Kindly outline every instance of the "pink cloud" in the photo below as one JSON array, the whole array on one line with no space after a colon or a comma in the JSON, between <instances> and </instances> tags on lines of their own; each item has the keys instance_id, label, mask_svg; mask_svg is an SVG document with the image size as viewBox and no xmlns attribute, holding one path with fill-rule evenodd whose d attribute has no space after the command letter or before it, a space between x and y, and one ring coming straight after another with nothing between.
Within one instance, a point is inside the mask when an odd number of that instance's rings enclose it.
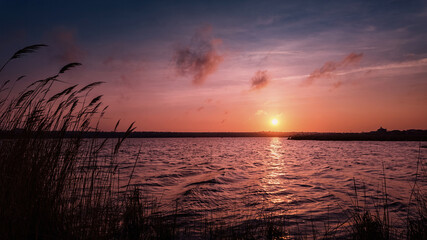
<instances>
[{"instance_id":1,"label":"pink cloud","mask_svg":"<svg viewBox=\"0 0 427 240\"><path fill-rule=\"evenodd\" d=\"M215 72L219 65L223 61L223 57L217 53L216 48L221 42L221 40L212 38L211 31L211 26L198 30L195 35L192 37L191 44L187 46L181 47L175 50L175 53L173 59L177 73L181 76L190 76L193 78L192 83L195 85L200 85L204 83L209 75Z\"/></svg>"},{"instance_id":2,"label":"pink cloud","mask_svg":"<svg viewBox=\"0 0 427 240\"><path fill-rule=\"evenodd\" d=\"M257 71L251 80L251 90L259 90L267 86L269 83L271 79L272 78L268 75L267 71Z\"/></svg>"},{"instance_id":3,"label":"pink cloud","mask_svg":"<svg viewBox=\"0 0 427 240\"><path fill-rule=\"evenodd\" d=\"M320 68L315 70L304 80L303 85L307 86L310 85L316 80L320 78L329 78L333 76L335 71L349 66L352 65L359 63L363 56L363 53L358 54L354 53L351 53L344 58L344 59L339 62L335 62L331 61L327 62Z\"/></svg>"}]
</instances>

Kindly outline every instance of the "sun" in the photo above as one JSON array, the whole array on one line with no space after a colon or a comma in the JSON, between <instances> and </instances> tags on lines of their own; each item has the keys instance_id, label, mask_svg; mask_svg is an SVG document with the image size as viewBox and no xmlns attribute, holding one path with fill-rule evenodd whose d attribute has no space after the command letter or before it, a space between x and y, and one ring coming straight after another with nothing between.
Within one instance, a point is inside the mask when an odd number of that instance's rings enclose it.
<instances>
[{"instance_id":1,"label":"sun","mask_svg":"<svg viewBox=\"0 0 427 240\"><path fill-rule=\"evenodd\" d=\"M275 117L274 120L273 118L271 122L272 124L273 125L278 125L279 122L278 121Z\"/></svg>"}]
</instances>

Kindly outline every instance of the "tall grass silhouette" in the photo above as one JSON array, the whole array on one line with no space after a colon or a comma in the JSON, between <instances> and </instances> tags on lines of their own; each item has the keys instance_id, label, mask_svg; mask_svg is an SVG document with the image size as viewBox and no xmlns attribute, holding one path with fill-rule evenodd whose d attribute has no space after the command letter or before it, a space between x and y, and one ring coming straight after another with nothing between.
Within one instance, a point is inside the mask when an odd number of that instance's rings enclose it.
<instances>
[{"instance_id":1,"label":"tall grass silhouette","mask_svg":"<svg viewBox=\"0 0 427 240\"><path fill-rule=\"evenodd\" d=\"M125 215L126 209L132 207L127 203L128 193L119 191L117 153L124 138L117 139L108 154L105 154L106 145L114 140L100 139L84 139L84 134L89 131L98 131L99 121L105 113L106 107L102 108L101 95L92 98L90 92L103 82L94 82L82 87L77 85L67 86L61 91L53 92L54 86L62 83L61 76L81 63L70 63L61 68L56 74L31 83L23 89L14 89L16 83L24 77L19 77L13 82L1 78L0 87L0 128L1 134L0 149L0 231L3 239L107 239L127 236L124 218L129 219L129 214ZM47 46L41 44L26 47L18 51L1 66L0 73L12 61ZM125 136L134 130L132 123L127 130ZM70 138L69 132L74 132Z\"/></svg>"}]
</instances>

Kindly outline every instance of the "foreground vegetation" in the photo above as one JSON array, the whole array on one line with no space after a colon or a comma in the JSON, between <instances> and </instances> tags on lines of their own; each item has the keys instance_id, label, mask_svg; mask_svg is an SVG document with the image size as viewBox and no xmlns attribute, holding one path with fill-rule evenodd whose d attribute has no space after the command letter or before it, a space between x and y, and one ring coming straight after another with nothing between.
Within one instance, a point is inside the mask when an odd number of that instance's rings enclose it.
<instances>
[{"instance_id":1,"label":"foreground vegetation","mask_svg":"<svg viewBox=\"0 0 427 240\"><path fill-rule=\"evenodd\" d=\"M160 209L158 200L145 198L141 191L131 185L132 175L124 185L119 181L120 175L117 154L124 140L134 129L132 124L121 138L108 140L95 138L87 139L82 138L87 132L96 132L106 109L101 103L102 96L92 96L91 91L103 82L95 82L82 87L75 85L67 86L61 80L61 76L80 63L70 63L51 76L32 82L22 89L14 89L24 77L17 77L15 81L9 81L0 77L0 131L15 134L20 137L12 139L0 137L0 234L2 239L184 239L188 238L215 239L280 239L307 238L330 239L343 237L342 232L346 232L345 238L362 239L392 239L396 238L417 239L427 239L427 217L426 196L418 185L418 176L425 176L425 170L419 156L417 167L416 179L410 194L410 202L404 231L394 232L388 209L385 176L382 202L378 204L375 212L370 212L366 204L362 208L359 204L357 184L353 208L347 211L348 220L335 226L328 226L321 230L313 227L311 232L291 231L285 218L269 216L262 213L242 222L219 224L207 219L200 219L196 228L183 224L181 210L177 204L174 211L167 214ZM17 59L46 46L44 45L33 45L17 51L1 68L0 74L7 65ZM54 137L45 135L52 131L56 133ZM68 131L80 133L67 136ZM64 88L57 92L58 87ZM106 154L105 149L110 149Z\"/></svg>"}]
</instances>

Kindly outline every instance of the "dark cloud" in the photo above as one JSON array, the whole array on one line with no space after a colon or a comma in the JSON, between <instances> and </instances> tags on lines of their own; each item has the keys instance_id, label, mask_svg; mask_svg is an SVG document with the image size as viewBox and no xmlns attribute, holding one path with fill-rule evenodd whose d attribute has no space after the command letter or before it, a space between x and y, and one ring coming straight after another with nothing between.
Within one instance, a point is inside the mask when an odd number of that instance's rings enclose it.
<instances>
[{"instance_id":1,"label":"dark cloud","mask_svg":"<svg viewBox=\"0 0 427 240\"><path fill-rule=\"evenodd\" d=\"M203 84L208 76L209 75L216 71L217 68L224 58L216 52L216 46L222 41L212 38L210 27L206 27L199 30L192 38L191 43L187 46L181 47L176 49L173 59L178 74L182 76L190 76L193 78L192 83L195 85L199 85Z\"/></svg>"},{"instance_id":2,"label":"dark cloud","mask_svg":"<svg viewBox=\"0 0 427 240\"><path fill-rule=\"evenodd\" d=\"M271 78L270 77L267 72L268 71L257 71L251 80L251 90L259 90L265 87L269 84Z\"/></svg>"},{"instance_id":3,"label":"dark cloud","mask_svg":"<svg viewBox=\"0 0 427 240\"><path fill-rule=\"evenodd\" d=\"M307 86L312 84L316 79L323 78L328 78L332 77L335 71L357 63L362 59L363 55L363 53L358 54L354 53L349 53L351 54L347 55L344 59L339 62L335 62L331 61L327 62L320 68L315 70L311 73L309 77L307 77L303 83L303 85Z\"/></svg>"}]
</instances>

